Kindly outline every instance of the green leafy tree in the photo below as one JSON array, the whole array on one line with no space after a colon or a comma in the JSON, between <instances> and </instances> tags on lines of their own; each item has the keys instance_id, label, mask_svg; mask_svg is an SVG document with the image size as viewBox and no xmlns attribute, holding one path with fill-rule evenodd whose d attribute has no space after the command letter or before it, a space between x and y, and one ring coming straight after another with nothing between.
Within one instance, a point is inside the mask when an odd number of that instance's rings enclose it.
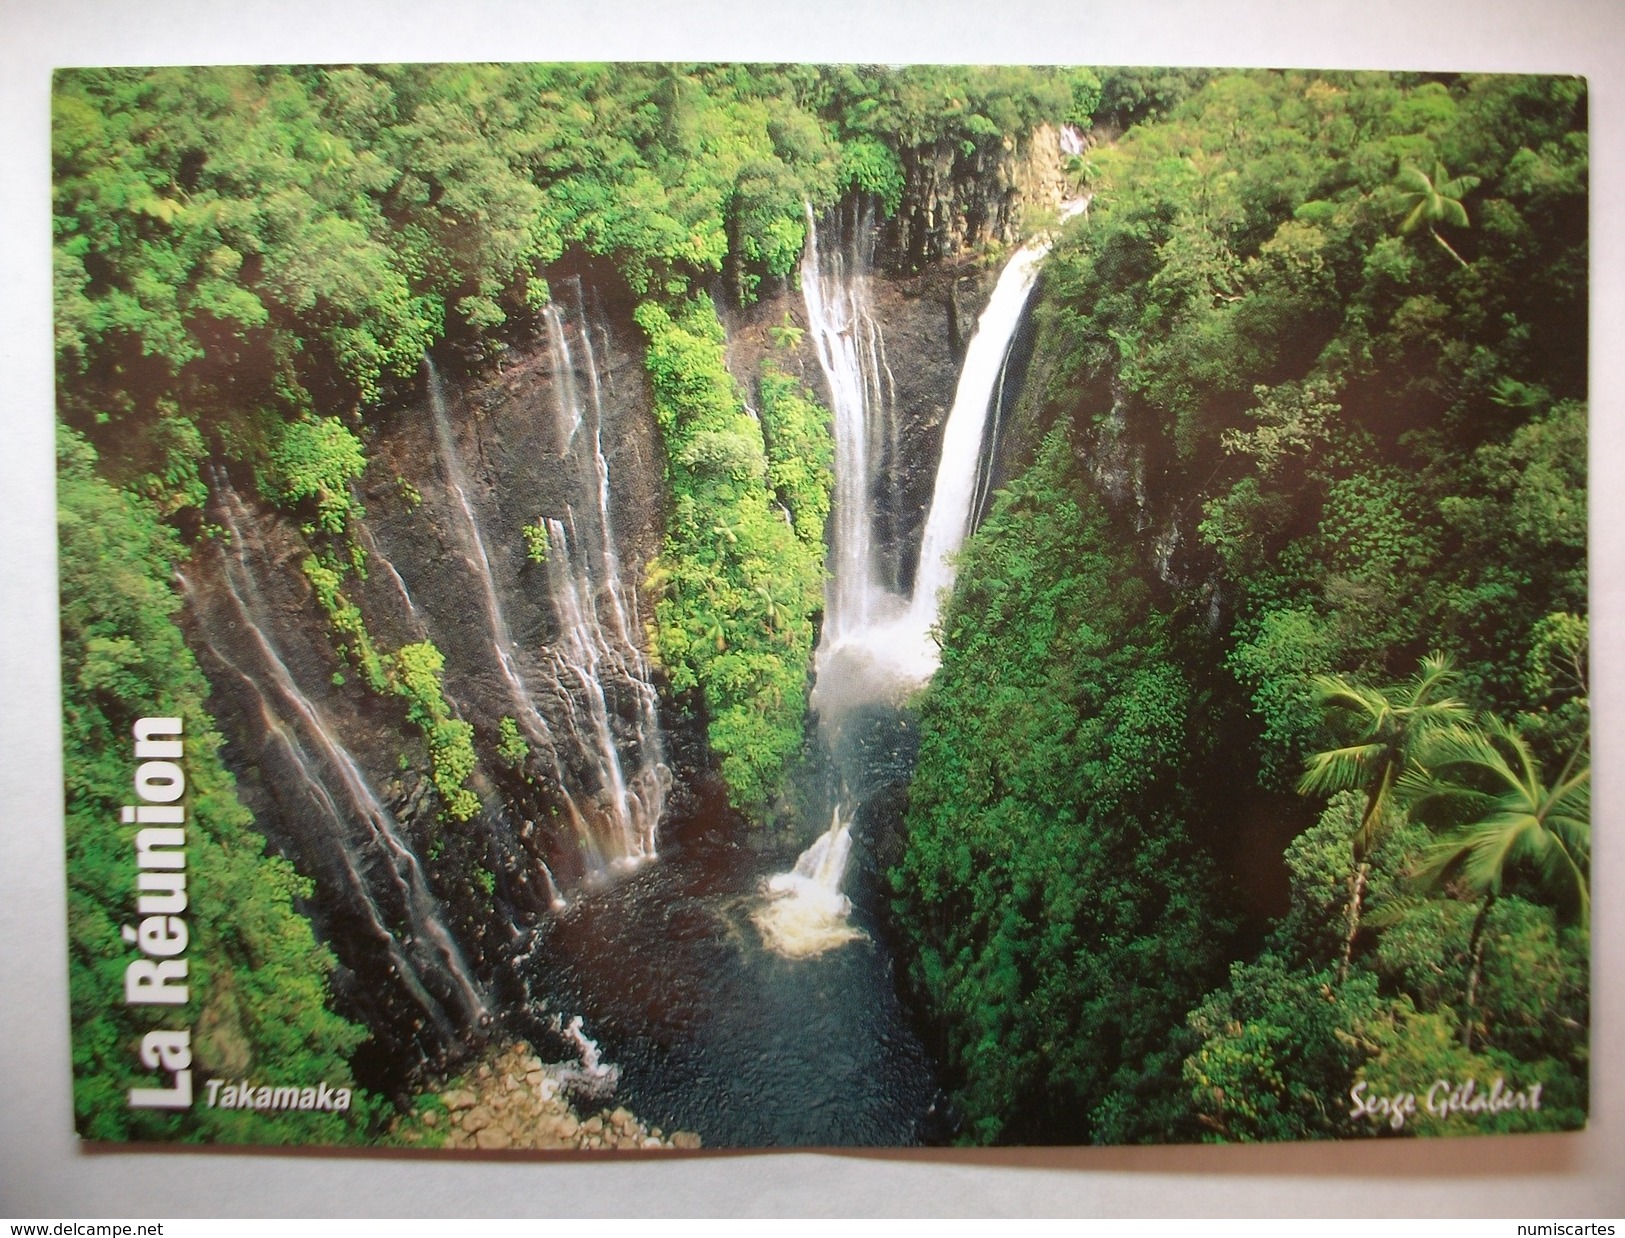
<instances>
[{"instance_id":1,"label":"green leafy tree","mask_svg":"<svg viewBox=\"0 0 1625 1238\"><path fill-rule=\"evenodd\" d=\"M95 455L81 437L63 428L58 435L58 517L61 553L61 628L69 947L76 1127L89 1139L211 1138L241 1142L350 1142L362 1139L375 1105L363 1096L348 1113L268 1115L199 1106L185 1111L131 1110L127 1088L155 1086L136 1055L143 1035L154 1027L190 1026L197 1083L274 1071L279 1078L351 1083L349 1059L367 1033L329 1010L333 957L296 908L313 892L286 860L268 854L219 754L223 742L205 708L209 688L173 617L181 604L169 583L186 556L178 539L147 500L110 486L94 473ZM137 908L134 826L120 825L120 807L130 801L132 724L140 717L180 716L186 741L188 1002L155 1022L150 1008L123 1003L124 970L133 949L120 935Z\"/></svg>"},{"instance_id":2,"label":"green leafy tree","mask_svg":"<svg viewBox=\"0 0 1625 1238\"><path fill-rule=\"evenodd\" d=\"M1427 849L1415 880L1427 890L1452 889L1481 903L1469 944L1470 963L1461 1032L1464 1046L1470 1047L1478 1020L1477 989L1483 963L1485 928L1493 905L1514 870L1529 871L1539 888L1558 899L1583 926L1589 917L1590 768L1577 747L1554 780L1548 784L1522 735L1501 720L1486 714L1475 727L1455 726L1430 736L1422 752L1426 768L1408 773L1406 790L1422 804L1443 801L1469 818Z\"/></svg>"},{"instance_id":3,"label":"green leafy tree","mask_svg":"<svg viewBox=\"0 0 1625 1238\"><path fill-rule=\"evenodd\" d=\"M1425 226L1428 233L1455 261L1465 268L1468 262L1436 231L1439 224L1465 228L1469 226L1468 214L1461 200L1482 182L1478 175L1466 174L1451 178L1442 163L1436 163L1431 178L1411 163L1401 167L1395 183L1402 191L1402 203L1407 212L1400 226L1401 233L1408 235Z\"/></svg>"},{"instance_id":4,"label":"green leafy tree","mask_svg":"<svg viewBox=\"0 0 1625 1238\"><path fill-rule=\"evenodd\" d=\"M1298 786L1302 794L1330 794L1354 788L1365 792L1365 807L1349 841L1357 866L1351 881L1347 914L1348 926L1338 978L1347 978L1369 870L1368 858L1395 809L1395 790L1419 748L1431 734L1467 717L1467 705L1448 694L1456 677L1446 656L1436 654L1423 658L1418 673L1405 682L1385 690L1366 687L1339 675L1317 676L1313 683L1316 696L1323 709L1339 711L1353 723L1356 733L1353 743L1314 754Z\"/></svg>"},{"instance_id":5,"label":"green leafy tree","mask_svg":"<svg viewBox=\"0 0 1625 1238\"><path fill-rule=\"evenodd\" d=\"M1072 450L1064 433L1056 430L967 545L956 588L942 618L943 664L919 702L920 754L910 788L905 851L890 878L913 960L909 973L940 1028L968 1143L1034 1140L1127 1141L1195 1134L1180 1096L1180 1052L1170 1043L1180 1015L1213 979L1219 926L1206 895L1207 863L1190 842L1191 793L1181 774L1195 728L1193 690L1167 652L1162 624L1147 613L1148 594L1109 535L1099 499L1071 472Z\"/></svg>"},{"instance_id":6,"label":"green leafy tree","mask_svg":"<svg viewBox=\"0 0 1625 1238\"><path fill-rule=\"evenodd\" d=\"M787 763L800 746L815 612L822 607L823 514L828 511L829 472L817 467L833 453L829 429L816 406L787 389L774 391L762 424L750 417L724 362L721 327L709 300L696 299L671 310L652 300L639 306L635 317L650 338L646 362L655 394L655 414L665 434L669 480L676 500L662 553L650 568L651 583L660 595L655 607L654 651L678 692L700 690L709 719L708 734L736 808L761 813L771 801ZM789 522L770 501L778 492L794 504ZM795 468L787 456L803 452L806 458ZM762 437L769 426L775 439L770 450Z\"/></svg>"}]
</instances>

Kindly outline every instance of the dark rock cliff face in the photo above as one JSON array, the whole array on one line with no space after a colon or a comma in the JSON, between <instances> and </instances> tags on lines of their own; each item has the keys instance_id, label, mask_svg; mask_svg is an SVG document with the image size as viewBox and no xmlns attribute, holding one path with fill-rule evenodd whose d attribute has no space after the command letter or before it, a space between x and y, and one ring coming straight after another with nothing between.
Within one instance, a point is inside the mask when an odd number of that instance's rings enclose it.
<instances>
[{"instance_id":1,"label":"dark rock cliff face","mask_svg":"<svg viewBox=\"0 0 1625 1238\"><path fill-rule=\"evenodd\" d=\"M224 753L261 831L316 884L306 910L341 962L334 984L343 1010L375 1031L365 1081L390 1087L403 1063L446 1064L478 1040L482 1015L459 992L455 964L430 949L397 948L444 932L492 1010L524 996L509 963L561 893L588 876L590 836L610 814L608 779L587 765L595 746L569 699L575 684L541 652L565 643L558 577L568 564L531 561L523 527L551 517L572 531L589 523L597 478L564 459L571 428L559 394L567 384L583 405L596 382L607 502L629 639L643 643L643 577L665 526L662 456L629 305L565 277L554 288L562 308L560 337L540 336L510 350L496 373L442 376L435 394L426 373L417 396L375 416L366 433L369 466L356 491L367 512L352 530L366 557L365 580L347 575L343 588L382 651L429 640L444 654L444 693L454 715L472 725L479 764L468 781L483 806L467 823L443 818L425 742L400 698L371 692L345 659L303 568L314 547L297 520L252 499L251 479L217 470L210 519L227 532L200 544L186 570L185 630L215 688L210 704L228 742ZM712 782L698 724L667 709L662 759L676 768L663 829L681 829ZM518 767L497 755L502 720L520 713L493 624L492 600L511 639L515 671L556 745ZM609 738L630 767L639 736L638 701L622 669L604 666L599 675ZM436 427L436 393L462 476L461 497ZM419 865L427 900L410 897L408 861ZM600 571L593 583L601 596L612 590Z\"/></svg>"},{"instance_id":2,"label":"dark rock cliff face","mask_svg":"<svg viewBox=\"0 0 1625 1238\"><path fill-rule=\"evenodd\" d=\"M967 153L957 143L944 142L913 148L904 153L905 189L901 210L882 228L878 257L883 267L894 272L916 272L933 263L990 241L1008 244L1018 239L1028 209L1053 205L1066 194L1058 132L1047 124L1021 140L1010 139L994 154L979 148Z\"/></svg>"},{"instance_id":3,"label":"dark rock cliff face","mask_svg":"<svg viewBox=\"0 0 1625 1238\"><path fill-rule=\"evenodd\" d=\"M891 586L904 595L911 589L923 527L928 514L946 419L952 406L963 356L1000 273L998 248L1016 245L1034 214L1054 210L1072 191L1064 174L1059 131L1043 125L1021 141L1009 140L997 153L965 152L952 142L915 148L903 153L906 187L898 213L876 227L871 258L870 309L884 342L888 412L894 423L894 445L875 494L880 541L898 549ZM775 345L769 329L787 323L807 331L807 314L801 292L781 285L768 290L756 304L728 315L730 369L746 391L753 393L765 358L796 375L830 408L833 403L810 336L804 334L792 352ZM842 249L865 224L863 204L848 201L820 224L821 249ZM1025 326L1016 343L1005 409L1013 408L1032 348L1032 331ZM1008 478L997 457L988 475L995 485Z\"/></svg>"},{"instance_id":4,"label":"dark rock cliff face","mask_svg":"<svg viewBox=\"0 0 1625 1238\"><path fill-rule=\"evenodd\" d=\"M199 547L185 570L184 630L214 688L209 705L227 742L221 754L238 779L238 792L274 850L288 857L315 888L302 908L340 959L333 986L341 1009L374 1031L367 1054L381 1062L416 1058L436 1062L457 1052L460 1031L454 983L432 982L417 991L403 981L407 967L392 944L414 934L414 911L390 874L388 850L369 836L366 804L345 786L346 760L363 773L380 804L424 855L429 839L414 836L409 825L429 796L428 780L397 767L405 716L395 703L361 693L336 654L300 565L309 552L295 524L245 500L233 510L229 478L217 473L211 517L232 530ZM362 1060L359 1073L376 1085Z\"/></svg>"},{"instance_id":5,"label":"dark rock cliff face","mask_svg":"<svg viewBox=\"0 0 1625 1238\"><path fill-rule=\"evenodd\" d=\"M893 467L877 495L881 540L900 549L895 586L904 594L911 587L919 545L932 495L945 422L952 405L964 351L999 273L997 268L976 257L961 255L911 276L876 276L871 283L872 313L882 335L888 367L888 402L896 423L897 450L889 457ZM804 334L794 349L776 346L768 330L787 323L807 332L806 306L799 291L783 289L728 317L728 366L743 388L753 399L763 364L769 361L801 380L828 409L833 401L809 334Z\"/></svg>"}]
</instances>

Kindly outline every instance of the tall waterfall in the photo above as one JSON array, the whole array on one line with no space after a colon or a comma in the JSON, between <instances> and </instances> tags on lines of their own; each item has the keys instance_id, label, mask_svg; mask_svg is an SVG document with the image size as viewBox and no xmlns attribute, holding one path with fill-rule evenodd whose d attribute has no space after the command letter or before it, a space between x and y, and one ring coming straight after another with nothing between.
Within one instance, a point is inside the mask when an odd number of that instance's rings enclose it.
<instances>
[{"instance_id":1,"label":"tall waterfall","mask_svg":"<svg viewBox=\"0 0 1625 1238\"><path fill-rule=\"evenodd\" d=\"M845 243L821 254L815 217L807 205L807 243L801 265L802 290L812 337L831 397L836 444L832 558L823 629L823 645L832 646L852 634L866 630L879 616L895 609L895 572L886 571L884 539L877 540L875 494L884 472L887 450L895 456L897 427L893 409L895 384L886 361L883 334L872 313L869 290L874 221L864 213L857 216Z\"/></svg>"},{"instance_id":2,"label":"tall waterfall","mask_svg":"<svg viewBox=\"0 0 1625 1238\"><path fill-rule=\"evenodd\" d=\"M455 517L465 562L476 577L492 653L506 683L519 724L557 785L591 874L635 866L656 856L658 827L672 779L665 762L651 671L634 637L638 624L621 580L621 567L610 511L610 471L603 445L603 381L578 285L573 314L551 304L543 314L553 366L551 424L564 476L562 508L542 516L547 546L544 574L558 633L545 647L523 650L512 635L471 486L454 437L443 387L432 363L425 361L438 454L456 504Z\"/></svg>"},{"instance_id":3,"label":"tall waterfall","mask_svg":"<svg viewBox=\"0 0 1625 1238\"><path fill-rule=\"evenodd\" d=\"M1005 372L1012 342L1051 241L1046 237L1021 247L1004 268L967 349L946 427L909 610L900 638L910 643L899 650L900 656L918 658L916 665L928 676L935 668L939 654L928 637L944 592L952 587L955 576L953 560L970 530L988 420L996 405L995 396Z\"/></svg>"},{"instance_id":4,"label":"tall waterfall","mask_svg":"<svg viewBox=\"0 0 1625 1238\"><path fill-rule=\"evenodd\" d=\"M477 1025L488 1014L485 1000L442 916L418 859L401 836L398 825L316 703L301 689L270 632L270 615L248 556L247 509L221 470L211 470L211 483L231 549L221 548L227 612L225 622L204 612L184 576L180 582L214 656L245 684L260 713L265 735L284 751L304 798L328 824L318 840L306 839L348 887L346 894L328 900L365 923L367 935L386 953L388 970L400 980L444 1042L454 1040L454 1029Z\"/></svg>"},{"instance_id":5,"label":"tall waterfall","mask_svg":"<svg viewBox=\"0 0 1625 1238\"><path fill-rule=\"evenodd\" d=\"M941 656L930 634L943 593L954 584L954 558L969 532L979 493L978 481L987 433L1014 339L1051 238L1041 236L1019 249L1005 266L968 346L948 418L913 586L905 597L884 565L898 554L876 531L877 495L887 484L888 471L880 467L881 450L895 450L896 418L886 399L891 387L881 330L871 314L865 248L856 242L830 258L820 252L815 218L808 209L808 240L800 270L809 326L832 399L837 449L831 574L824 627L818 653L814 704L822 713L893 693L929 679ZM1062 209L1063 219L1085 207L1080 200Z\"/></svg>"},{"instance_id":6,"label":"tall waterfall","mask_svg":"<svg viewBox=\"0 0 1625 1238\"><path fill-rule=\"evenodd\" d=\"M550 596L562 632L548 652L560 681L571 688L573 729L594 754L613 827L618 835L617 860L631 865L656 856L658 827L673 778L665 759L658 718L658 700L648 665L634 637L637 616L629 613L610 510L610 472L602 441L604 416L601 375L578 283L574 334L556 303L543 311L555 368L554 394L561 454L568 466L572 495L562 516L546 519Z\"/></svg>"},{"instance_id":7,"label":"tall waterfall","mask_svg":"<svg viewBox=\"0 0 1625 1238\"><path fill-rule=\"evenodd\" d=\"M1052 238L1043 235L1017 250L1002 272L967 348L944 434L912 589L904 596L896 569L900 549L878 520L897 454L897 420L882 331L872 312L869 292L872 221L858 217L855 237L829 255L820 252L816 221L809 206L801 278L809 328L833 403L837 458L830 580L812 698L834 755L844 716L855 707L892 698L930 678L941 656L931 634L943 597L955 583L954 561L988 488L989 418L998 414L1013 341ZM792 871L771 877L755 920L769 949L794 957L816 954L859 935L845 922L851 905L839 889L851 846L850 826L857 808L837 801L831 826L802 853ZM1064 205L1062 219L1086 208L1086 199ZM841 770L842 796L860 781Z\"/></svg>"}]
</instances>

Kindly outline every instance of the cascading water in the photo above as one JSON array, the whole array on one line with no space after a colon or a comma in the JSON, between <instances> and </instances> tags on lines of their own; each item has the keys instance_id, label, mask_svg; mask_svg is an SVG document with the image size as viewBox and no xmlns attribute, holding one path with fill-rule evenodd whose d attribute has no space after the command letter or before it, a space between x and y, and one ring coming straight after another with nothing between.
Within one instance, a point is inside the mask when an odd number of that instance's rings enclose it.
<instances>
[{"instance_id":1,"label":"cascading water","mask_svg":"<svg viewBox=\"0 0 1625 1238\"><path fill-rule=\"evenodd\" d=\"M203 608L183 576L181 583L195 618L209 638L209 652L245 684L260 713L266 734L285 753L306 799L329 823L318 848L331 867L334 860L349 893L344 899L329 899L363 920L369 936L386 952L388 970L402 983L444 1043L454 1042L457 1030L477 1026L487 1017L487 1004L442 916L420 864L349 750L338 739L320 708L299 686L269 630L268 612L248 557L247 510L221 469L212 469L211 484L231 549L220 548L228 614L224 626ZM252 670L242 664L246 653L255 664Z\"/></svg>"},{"instance_id":2,"label":"cascading water","mask_svg":"<svg viewBox=\"0 0 1625 1238\"><path fill-rule=\"evenodd\" d=\"M857 216L847 245L836 244L827 255L820 252L816 222L809 204L807 208L807 241L801 265L801 284L811 334L830 394L835 426L836 453L831 562L822 640L826 648L870 627L879 616L897 611L896 574L882 559L884 544L877 544L875 495L879 479L885 475L885 449L895 452L897 428L891 400L895 387L886 361L883 334L872 313L869 286L873 223L865 214Z\"/></svg>"},{"instance_id":3,"label":"cascading water","mask_svg":"<svg viewBox=\"0 0 1625 1238\"><path fill-rule=\"evenodd\" d=\"M752 916L768 948L791 959L816 955L864 935L848 922L853 905L840 890L852 844L849 821L844 821L839 807L835 808L831 827L800 855L792 871L773 875L766 883L768 899Z\"/></svg>"},{"instance_id":4,"label":"cascading water","mask_svg":"<svg viewBox=\"0 0 1625 1238\"><path fill-rule=\"evenodd\" d=\"M491 570L490 559L480 524L470 500L468 480L450 426L443 386L434 363L425 357L431 411L439 457L448 485L457 501L464 560L481 584L483 605L493 651L518 715L518 721L533 741L551 754L553 747L552 735L518 666L516 645Z\"/></svg>"},{"instance_id":5,"label":"cascading water","mask_svg":"<svg viewBox=\"0 0 1625 1238\"><path fill-rule=\"evenodd\" d=\"M951 589L957 572L953 560L970 530L986 428L1011 345L1050 242L1047 237L1023 245L1004 268L969 344L946 427L912 595L906 618L888 638L904 674L919 681L936 669L939 653L928 632L936 620L943 593Z\"/></svg>"},{"instance_id":6,"label":"cascading water","mask_svg":"<svg viewBox=\"0 0 1625 1238\"><path fill-rule=\"evenodd\" d=\"M1013 340L1052 238L1042 236L1021 247L1006 265L969 343L947 422L912 590L907 598L885 586L875 561L882 552L874 529L875 493L886 481L870 450L876 439L895 434L895 417L873 394L883 391L884 346L868 308L868 270L820 260L815 219L808 213L808 241L802 264L803 293L810 327L833 402L837 453L829 605L818 653L814 705L822 715L837 714L853 704L890 696L924 682L935 669L940 655L931 636L942 594L953 586L954 558L968 533L976 509L989 414L995 405ZM1062 219L1086 208L1086 199L1065 204Z\"/></svg>"},{"instance_id":7,"label":"cascading water","mask_svg":"<svg viewBox=\"0 0 1625 1238\"><path fill-rule=\"evenodd\" d=\"M898 548L876 534L877 497L890 475L877 448L888 445L894 457L897 419L886 397L891 389L881 331L870 310L868 252L860 239L838 247L830 261L820 254L816 221L809 206L801 278L809 326L833 404L837 451L830 580L812 699L837 767L843 721L854 709L891 700L930 678L941 656L931 634L944 595L953 587L955 558L986 495L989 418L1000 406L1013 341L1052 238L1043 235L1020 248L1002 271L965 354L945 429L912 590L906 598L897 587L897 573L882 570L882 560L897 561ZM850 823L857 810L837 803L831 827L801 855L792 873L778 874L767 883L767 902L754 918L769 948L793 956L820 953L859 934L844 923L851 909L839 886L851 846ZM863 785L857 770L840 769L842 787ZM1086 208L1085 198L1062 206L1062 220Z\"/></svg>"},{"instance_id":8,"label":"cascading water","mask_svg":"<svg viewBox=\"0 0 1625 1238\"><path fill-rule=\"evenodd\" d=\"M571 498L561 518L546 518L548 595L559 629L555 640L529 657L515 642L492 570L490 555L451 426L444 391L432 363L425 361L438 453L453 497L465 562L478 579L490 643L523 730L556 782L582 850L588 876L636 865L656 856L656 832L672 777L663 760L655 692L646 663L632 636L609 513L609 470L602 446L602 406L596 360L584 326L581 335L585 365L578 366L562 313L552 305L543 314L552 353L558 455L565 463ZM584 370L588 398L583 400L578 369Z\"/></svg>"},{"instance_id":9,"label":"cascading water","mask_svg":"<svg viewBox=\"0 0 1625 1238\"><path fill-rule=\"evenodd\" d=\"M562 632L549 651L559 680L577 687L571 694L574 729L593 752L618 842L616 860L625 867L656 857L658 828L673 777L665 763L658 717L658 699L647 662L632 635L636 622L629 616L610 511L610 473L602 442L603 420L602 382L578 283L576 304L581 360L578 366L564 314L553 304L543 314L554 359L557 422L574 501L566 505L564 517L546 519L549 550L547 568L552 604ZM587 399L583 400L578 367L584 375Z\"/></svg>"},{"instance_id":10,"label":"cascading water","mask_svg":"<svg viewBox=\"0 0 1625 1238\"><path fill-rule=\"evenodd\" d=\"M656 832L670 774L662 778L658 764L650 759L651 744L645 744L635 788L628 785L610 720L610 710L600 673L615 656L592 605L590 581L571 558L571 546L561 521L547 519L553 602L563 631L548 652L555 661L559 679L574 689L577 732L596 753L612 820L620 834L618 863L632 865L656 857Z\"/></svg>"},{"instance_id":11,"label":"cascading water","mask_svg":"<svg viewBox=\"0 0 1625 1238\"><path fill-rule=\"evenodd\" d=\"M427 629L422 615L399 571L378 545L373 533L365 520L357 519L353 526L358 533L367 555L368 563L382 568L392 583L394 591L403 605L414 633L421 639L426 635ZM362 507L359 496L352 491L352 498L357 509Z\"/></svg>"}]
</instances>

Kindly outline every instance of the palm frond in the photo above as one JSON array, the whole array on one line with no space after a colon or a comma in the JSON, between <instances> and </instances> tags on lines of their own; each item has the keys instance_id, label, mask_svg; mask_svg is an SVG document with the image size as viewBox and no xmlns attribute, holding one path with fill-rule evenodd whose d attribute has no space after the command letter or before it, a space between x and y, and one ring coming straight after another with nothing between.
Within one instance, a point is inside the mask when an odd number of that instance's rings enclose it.
<instances>
[{"instance_id":1,"label":"palm frond","mask_svg":"<svg viewBox=\"0 0 1625 1238\"><path fill-rule=\"evenodd\" d=\"M1384 755L1385 745L1378 743L1368 743L1329 750L1313 755L1298 785L1299 792L1306 795L1327 794L1358 788L1367 778L1371 769Z\"/></svg>"},{"instance_id":2,"label":"palm frond","mask_svg":"<svg viewBox=\"0 0 1625 1238\"><path fill-rule=\"evenodd\" d=\"M1392 706L1383 694L1353 682L1340 675L1315 675L1310 681L1311 691L1317 703L1323 707L1344 709L1376 719L1381 718Z\"/></svg>"},{"instance_id":3,"label":"palm frond","mask_svg":"<svg viewBox=\"0 0 1625 1238\"><path fill-rule=\"evenodd\" d=\"M1435 182L1436 190L1447 199L1459 199L1469 193L1481 183L1481 177L1471 174L1465 174L1442 182Z\"/></svg>"},{"instance_id":4,"label":"palm frond","mask_svg":"<svg viewBox=\"0 0 1625 1238\"><path fill-rule=\"evenodd\" d=\"M1432 194L1433 188L1432 183L1424 173L1413 165L1406 164L1401 167L1396 178L1396 184L1411 193L1426 195Z\"/></svg>"},{"instance_id":5,"label":"palm frond","mask_svg":"<svg viewBox=\"0 0 1625 1238\"><path fill-rule=\"evenodd\" d=\"M1476 818L1452 830L1427 849L1413 879L1420 887L1436 889L1456 882L1475 899L1498 894L1508 873L1518 865L1537 876L1547 890L1577 910L1583 922L1589 911L1588 869L1590 844L1590 769L1574 769L1581 753L1577 748L1554 786L1547 787L1528 743L1512 726L1487 714L1474 727L1454 726L1431 737L1421 755L1427 774L1405 780L1405 790L1422 800L1447 797L1471 805Z\"/></svg>"}]
</instances>

